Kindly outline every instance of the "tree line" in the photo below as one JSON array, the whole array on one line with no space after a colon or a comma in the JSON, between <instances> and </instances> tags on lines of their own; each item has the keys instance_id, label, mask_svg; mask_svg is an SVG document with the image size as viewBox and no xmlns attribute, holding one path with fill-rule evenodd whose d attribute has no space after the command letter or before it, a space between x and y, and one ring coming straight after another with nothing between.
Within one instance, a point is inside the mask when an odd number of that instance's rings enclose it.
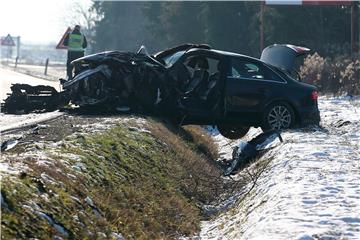
<instances>
[{"instance_id":1,"label":"tree line","mask_svg":"<svg viewBox=\"0 0 360 240\"><path fill-rule=\"evenodd\" d=\"M260 16L261 2L166 2L94 2L92 8L100 17L94 25L95 34L93 48L95 52L106 50L135 51L143 44L152 52L187 42L211 44L214 48L237 52L257 57L260 57ZM350 19L351 11L350 6L291 6L265 5L264 10L264 46L276 43L288 43L306 46L322 55L333 56L350 52ZM359 36L359 18L355 21L357 25L357 43ZM356 2L357 6L359 10L360 2Z\"/></svg>"}]
</instances>

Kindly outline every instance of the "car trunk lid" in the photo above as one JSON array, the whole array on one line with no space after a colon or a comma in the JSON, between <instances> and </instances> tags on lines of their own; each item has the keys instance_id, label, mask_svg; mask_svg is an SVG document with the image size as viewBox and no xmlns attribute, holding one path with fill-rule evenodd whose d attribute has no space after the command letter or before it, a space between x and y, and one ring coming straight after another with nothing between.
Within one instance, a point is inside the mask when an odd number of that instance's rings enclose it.
<instances>
[{"instance_id":1,"label":"car trunk lid","mask_svg":"<svg viewBox=\"0 0 360 240\"><path fill-rule=\"evenodd\" d=\"M262 52L260 60L268 64L290 72L294 69L295 65L295 61L297 57L305 55L309 53L311 49L304 47L287 44L275 44L265 48Z\"/></svg>"}]
</instances>

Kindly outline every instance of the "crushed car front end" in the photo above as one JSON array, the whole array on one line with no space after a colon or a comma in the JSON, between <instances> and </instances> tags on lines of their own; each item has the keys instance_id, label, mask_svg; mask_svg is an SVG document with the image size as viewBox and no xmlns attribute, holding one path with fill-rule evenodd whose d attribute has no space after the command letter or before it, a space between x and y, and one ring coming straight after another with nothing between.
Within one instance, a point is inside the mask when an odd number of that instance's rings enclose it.
<instances>
[{"instance_id":1,"label":"crushed car front end","mask_svg":"<svg viewBox=\"0 0 360 240\"><path fill-rule=\"evenodd\" d=\"M160 93L165 94L164 87L165 69L161 64L156 62L146 55L141 53L136 53L112 51L87 56L76 60L72 62L76 69L81 69L72 80L62 82L64 90L68 92L70 98L73 103L80 106L93 106L100 105L105 108L113 109L124 106L134 107L139 106L150 108L159 103Z\"/></svg>"}]
</instances>

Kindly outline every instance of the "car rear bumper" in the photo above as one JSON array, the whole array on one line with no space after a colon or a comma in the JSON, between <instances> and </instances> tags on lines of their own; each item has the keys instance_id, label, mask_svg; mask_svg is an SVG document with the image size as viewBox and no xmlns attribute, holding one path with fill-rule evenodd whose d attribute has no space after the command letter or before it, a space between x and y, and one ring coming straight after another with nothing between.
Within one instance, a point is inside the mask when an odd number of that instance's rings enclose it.
<instances>
[{"instance_id":1,"label":"car rear bumper","mask_svg":"<svg viewBox=\"0 0 360 240\"><path fill-rule=\"evenodd\" d=\"M302 126L314 124L318 125L321 119L320 118L320 114L319 110L317 106L312 106L310 107L306 107L299 110L300 123Z\"/></svg>"}]
</instances>

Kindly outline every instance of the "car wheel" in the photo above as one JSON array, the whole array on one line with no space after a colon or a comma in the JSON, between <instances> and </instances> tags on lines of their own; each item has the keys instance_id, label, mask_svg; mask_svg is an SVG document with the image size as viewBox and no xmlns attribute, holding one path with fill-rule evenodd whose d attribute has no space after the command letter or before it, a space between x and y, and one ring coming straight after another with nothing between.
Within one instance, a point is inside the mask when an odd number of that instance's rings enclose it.
<instances>
[{"instance_id":1,"label":"car wheel","mask_svg":"<svg viewBox=\"0 0 360 240\"><path fill-rule=\"evenodd\" d=\"M263 119L262 130L265 131L276 129L285 129L290 128L294 125L295 121L295 116L294 111L290 105L286 103L282 102L272 104L266 108L264 112Z\"/></svg>"},{"instance_id":2,"label":"car wheel","mask_svg":"<svg viewBox=\"0 0 360 240\"><path fill-rule=\"evenodd\" d=\"M251 127L239 125L217 125L218 131L219 129L220 134L227 138L232 139L237 139L241 138L246 135L250 128Z\"/></svg>"}]
</instances>

